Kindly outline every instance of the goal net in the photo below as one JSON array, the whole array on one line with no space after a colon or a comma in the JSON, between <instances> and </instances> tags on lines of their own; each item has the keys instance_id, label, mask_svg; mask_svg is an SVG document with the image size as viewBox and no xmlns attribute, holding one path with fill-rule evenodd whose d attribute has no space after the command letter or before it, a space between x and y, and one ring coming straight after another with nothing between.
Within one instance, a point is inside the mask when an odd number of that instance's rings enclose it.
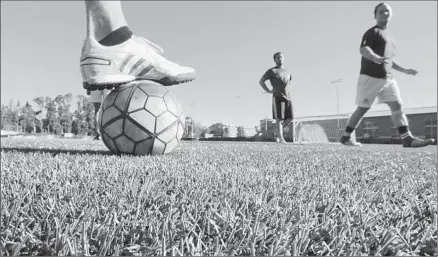
<instances>
[{"instance_id":1,"label":"goal net","mask_svg":"<svg viewBox=\"0 0 438 257\"><path fill-rule=\"evenodd\" d=\"M305 117L295 119L293 123L293 134L294 142L299 143L339 143L340 138L344 131L348 120L351 115L336 115L334 116L327 116ZM356 141L355 131L351 136L352 140Z\"/></svg>"}]
</instances>

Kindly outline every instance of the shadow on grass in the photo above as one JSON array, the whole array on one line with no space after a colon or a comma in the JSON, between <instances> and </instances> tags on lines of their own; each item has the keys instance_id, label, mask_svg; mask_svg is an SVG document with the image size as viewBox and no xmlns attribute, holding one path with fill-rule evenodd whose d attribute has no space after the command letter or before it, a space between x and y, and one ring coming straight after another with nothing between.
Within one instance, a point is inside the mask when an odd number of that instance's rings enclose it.
<instances>
[{"instance_id":1,"label":"shadow on grass","mask_svg":"<svg viewBox=\"0 0 438 257\"><path fill-rule=\"evenodd\" d=\"M30 153L48 153L52 155L53 156L60 154L83 155L83 154L88 155L107 155L105 156L114 155L110 151L98 150L78 150L60 149L38 148L39 149L33 148L1 148L2 153L3 152L12 152L17 151L15 152Z\"/></svg>"}]
</instances>

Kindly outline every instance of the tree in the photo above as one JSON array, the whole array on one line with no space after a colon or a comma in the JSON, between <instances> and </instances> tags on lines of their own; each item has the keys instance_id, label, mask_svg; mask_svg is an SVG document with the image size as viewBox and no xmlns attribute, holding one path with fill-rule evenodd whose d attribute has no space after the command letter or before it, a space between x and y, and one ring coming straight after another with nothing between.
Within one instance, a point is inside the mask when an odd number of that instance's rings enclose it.
<instances>
[{"instance_id":1,"label":"tree","mask_svg":"<svg viewBox=\"0 0 438 257\"><path fill-rule=\"evenodd\" d=\"M217 123L210 125L208 129L210 132L214 130L222 129L224 126L224 124L219 122L220 123Z\"/></svg>"},{"instance_id":2,"label":"tree","mask_svg":"<svg viewBox=\"0 0 438 257\"><path fill-rule=\"evenodd\" d=\"M94 125L94 108L88 97L82 95L78 95L80 96L77 96L77 109L74 113L74 118L75 120L73 125L72 123L72 132L76 134L82 134L89 135L93 133Z\"/></svg>"},{"instance_id":3,"label":"tree","mask_svg":"<svg viewBox=\"0 0 438 257\"><path fill-rule=\"evenodd\" d=\"M1 107L0 113L1 115L1 122L0 127L2 130L9 126L10 125L6 115L8 111L8 107L2 104Z\"/></svg>"},{"instance_id":4,"label":"tree","mask_svg":"<svg viewBox=\"0 0 438 257\"><path fill-rule=\"evenodd\" d=\"M5 124L1 127L6 130L18 131L18 129L21 113L22 112L20 103L19 101L15 102L11 99L8 106L6 106L2 107L2 113L3 117L2 118L2 123L4 120Z\"/></svg>"},{"instance_id":5,"label":"tree","mask_svg":"<svg viewBox=\"0 0 438 257\"><path fill-rule=\"evenodd\" d=\"M25 105L22 109L22 114L20 118L20 125L21 125L23 130L28 133L32 133L35 132L35 113L32 106L31 106L27 101Z\"/></svg>"},{"instance_id":6,"label":"tree","mask_svg":"<svg viewBox=\"0 0 438 257\"><path fill-rule=\"evenodd\" d=\"M46 106L45 105L46 98L41 96L36 98L35 98L32 100L36 103L39 110L43 110Z\"/></svg>"},{"instance_id":7,"label":"tree","mask_svg":"<svg viewBox=\"0 0 438 257\"><path fill-rule=\"evenodd\" d=\"M72 132L71 131L72 123L72 119L70 111L71 107L72 95L70 92L69 94L63 95L58 95L54 100L57 106L57 114L59 118L59 122L63 132L68 133Z\"/></svg>"},{"instance_id":8,"label":"tree","mask_svg":"<svg viewBox=\"0 0 438 257\"><path fill-rule=\"evenodd\" d=\"M194 131L194 136L198 138L199 137L200 137L204 135L208 128L199 122L195 122Z\"/></svg>"},{"instance_id":9,"label":"tree","mask_svg":"<svg viewBox=\"0 0 438 257\"><path fill-rule=\"evenodd\" d=\"M36 98L35 99L34 97L33 102L35 102L37 106L37 111L35 112L36 118L35 122L36 128L36 132L39 133L43 132L44 130L44 119L43 115L46 108L46 97L41 96Z\"/></svg>"},{"instance_id":10,"label":"tree","mask_svg":"<svg viewBox=\"0 0 438 257\"><path fill-rule=\"evenodd\" d=\"M49 97L46 97L45 101L46 113L46 117L48 122L47 126L48 132L55 132L55 128L57 128L60 126L59 121L59 119L57 111L57 105L55 101Z\"/></svg>"},{"instance_id":11,"label":"tree","mask_svg":"<svg viewBox=\"0 0 438 257\"><path fill-rule=\"evenodd\" d=\"M35 132L37 133L39 133L43 132L43 121L42 114L43 110L40 110L35 112Z\"/></svg>"}]
</instances>

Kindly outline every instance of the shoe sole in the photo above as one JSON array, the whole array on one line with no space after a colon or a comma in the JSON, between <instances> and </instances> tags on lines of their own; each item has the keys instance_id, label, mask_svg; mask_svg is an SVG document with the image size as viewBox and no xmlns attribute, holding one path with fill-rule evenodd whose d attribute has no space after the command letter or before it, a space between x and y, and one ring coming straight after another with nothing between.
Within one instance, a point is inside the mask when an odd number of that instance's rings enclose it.
<instances>
[{"instance_id":1,"label":"shoe sole","mask_svg":"<svg viewBox=\"0 0 438 257\"><path fill-rule=\"evenodd\" d=\"M418 148L425 147L429 145L433 145L435 142L436 141L432 140L424 144L415 146L410 145L408 146L403 145L404 148Z\"/></svg>"},{"instance_id":2,"label":"shoe sole","mask_svg":"<svg viewBox=\"0 0 438 257\"><path fill-rule=\"evenodd\" d=\"M340 142L342 145L349 146L359 147L363 145L361 143L351 144L350 144L346 142Z\"/></svg>"},{"instance_id":3,"label":"shoe sole","mask_svg":"<svg viewBox=\"0 0 438 257\"><path fill-rule=\"evenodd\" d=\"M124 81L110 82L96 82L96 79L91 79L92 82L83 82L83 88L90 91L100 90L104 90L106 89L110 90L119 86L138 80L148 80L156 82L161 84L164 86L171 86L190 82L196 80L196 73L194 72L192 73L183 74L176 76L171 77L167 77L160 79L143 78L138 77Z\"/></svg>"}]
</instances>

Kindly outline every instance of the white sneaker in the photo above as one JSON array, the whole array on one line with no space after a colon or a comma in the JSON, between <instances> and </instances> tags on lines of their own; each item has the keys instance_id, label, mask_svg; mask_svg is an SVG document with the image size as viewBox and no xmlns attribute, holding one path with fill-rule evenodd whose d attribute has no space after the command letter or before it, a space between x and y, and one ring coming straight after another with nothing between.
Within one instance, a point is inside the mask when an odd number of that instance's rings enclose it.
<instances>
[{"instance_id":1,"label":"white sneaker","mask_svg":"<svg viewBox=\"0 0 438 257\"><path fill-rule=\"evenodd\" d=\"M350 136L342 136L340 140L340 141L343 145L350 146L362 146L362 144L358 142L357 142L349 137Z\"/></svg>"},{"instance_id":2,"label":"white sneaker","mask_svg":"<svg viewBox=\"0 0 438 257\"><path fill-rule=\"evenodd\" d=\"M141 79L150 80L169 86L191 81L196 78L196 73L193 68L181 66L168 60L162 56L163 50L161 47L144 38L133 35L130 39L123 43L115 46L104 46L100 44L93 38L89 37L85 40L82 51L80 63L80 68L83 80L83 87L88 90L97 90L110 89L125 83Z\"/></svg>"}]
</instances>

